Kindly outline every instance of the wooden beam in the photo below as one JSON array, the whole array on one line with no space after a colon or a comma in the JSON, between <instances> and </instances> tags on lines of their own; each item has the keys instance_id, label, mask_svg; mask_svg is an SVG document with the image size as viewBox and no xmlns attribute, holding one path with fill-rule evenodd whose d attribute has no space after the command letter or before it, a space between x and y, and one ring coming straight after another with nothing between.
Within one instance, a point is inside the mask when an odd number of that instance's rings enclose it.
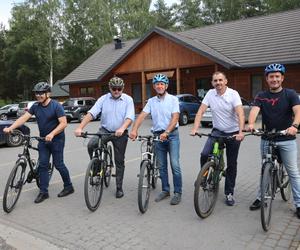
<instances>
[{"instance_id":1,"label":"wooden beam","mask_svg":"<svg viewBox=\"0 0 300 250\"><path fill-rule=\"evenodd\" d=\"M177 67L176 70L176 80L177 90L177 94L180 94L181 90L180 89L180 85L181 81L180 76L180 68Z\"/></svg>"},{"instance_id":2,"label":"wooden beam","mask_svg":"<svg viewBox=\"0 0 300 250\"><path fill-rule=\"evenodd\" d=\"M142 102L143 106L144 106L146 102L145 103L146 99L146 79L145 72L143 71L141 72L142 92Z\"/></svg>"}]
</instances>

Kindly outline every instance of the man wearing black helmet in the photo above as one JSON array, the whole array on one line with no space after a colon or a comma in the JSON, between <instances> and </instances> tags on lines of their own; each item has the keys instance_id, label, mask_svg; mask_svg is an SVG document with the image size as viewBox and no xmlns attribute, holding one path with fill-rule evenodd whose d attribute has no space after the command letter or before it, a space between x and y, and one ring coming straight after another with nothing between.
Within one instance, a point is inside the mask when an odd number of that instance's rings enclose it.
<instances>
[{"instance_id":1,"label":"man wearing black helmet","mask_svg":"<svg viewBox=\"0 0 300 250\"><path fill-rule=\"evenodd\" d=\"M48 189L49 183L48 164L49 166L50 155L52 155L54 165L59 172L64 182L64 188L58 195L58 197L63 197L75 192L71 182L69 172L64 163L63 157L65 141L64 129L67 127L67 123L63 107L56 101L51 99L50 96L51 88L49 84L45 82L39 82L34 86L33 91L37 100L27 112L13 123L10 127L4 129L3 132L9 133L23 124L34 115L35 115L41 137L45 137L45 141L40 141L38 145L39 153L39 167L40 187L40 191L34 202L39 203L49 198Z\"/></svg>"},{"instance_id":2,"label":"man wearing black helmet","mask_svg":"<svg viewBox=\"0 0 300 250\"><path fill-rule=\"evenodd\" d=\"M127 131L135 116L133 98L123 92L124 88L124 81L118 77L112 77L109 82L109 86L110 92L100 97L95 104L89 111L75 131L75 136L79 136L83 133L83 128L91 121L95 119L101 113L101 127L98 132L107 133L114 133L115 137L111 139L113 144L116 169L116 198L121 198L124 196L123 187L123 180L125 165L124 159L128 140ZM92 137L88 144L88 151L90 158L92 157L93 149L98 146L99 137Z\"/></svg>"},{"instance_id":3,"label":"man wearing black helmet","mask_svg":"<svg viewBox=\"0 0 300 250\"><path fill-rule=\"evenodd\" d=\"M300 219L300 174L297 165L297 152L296 133L297 133L300 121L300 102L298 96L295 91L291 89L283 88L282 84L284 80L285 68L282 64L270 64L265 69L265 76L269 89L258 93L254 101L254 105L251 110L249 116L249 125L248 123L249 130L253 130L255 121L259 112L261 111L262 119L263 124L268 131L272 131L274 129L277 131L286 130L287 135L276 138L276 144L280 154L281 158L289 176L292 188L293 197L296 208L297 217ZM258 190L257 198L250 207L250 210L254 210L259 209L261 205L260 196L260 190ZM267 141L262 138L261 143L261 153L263 156L267 149Z\"/></svg>"}]
</instances>

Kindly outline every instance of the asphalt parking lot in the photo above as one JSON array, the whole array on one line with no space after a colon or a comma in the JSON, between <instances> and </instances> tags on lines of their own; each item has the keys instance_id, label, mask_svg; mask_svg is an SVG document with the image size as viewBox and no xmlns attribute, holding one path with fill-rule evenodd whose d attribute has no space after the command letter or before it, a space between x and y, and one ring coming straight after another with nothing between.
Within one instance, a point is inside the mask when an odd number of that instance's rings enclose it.
<instances>
[{"instance_id":1,"label":"asphalt parking lot","mask_svg":"<svg viewBox=\"0 0 300 250\"><path fill-rule=\"evenodd\" d=\"M88 210L84 202L83 187L85 171L88 163L88 156L86 150L87 140L73 136L73 132L78 123L70 123L66 131L65 163L69 168L76 193L64 198L58 198L57 193L62 189L62 183L59 175L55 172L49 188L50 199L40 204L32 203L38 192L34 184L25 185L15 210L11 214L0 213L0 237L16 248L23 249L39 249L39 242L46 249L218 249L297 249L300 241L300 221L295 216L292 202L284 203L278 195L274 203L271 229L267 234L261 228L259 211L249 211L248 207L255 197L260 167L259 150L259 138L250 136L245 139L241 146L238 164L238 174L236 188L236 206L228 207L224 204L223 189L223 180L215 210L209 218L202 220L196 215L193 205L193 184L199 169L199 154L206 140L188 136L192 124L179 128L181 141L181 164L183 175L183 194L182 201L177 207L169 204L170 199L155 203L154 198L160 190L160 185L151 194L148 211L143 215L139 212L137 204L137 176L140 158L140 143L129 141L126 156L126 167L124 181L124 188L125 196L121 199L115 199L115 183L113 179L111 186L105 189L99 209L93 213ZM12 148L0 147L0 196L1 200L8 175L21 148ZM140 134L149 134L150 120L146 120L140 130ZM91 122L86 129L92 132L97 130L98 122ZM26 243L27 248L19 248L17 244L18 236L23 234L21 240ZM37 125L33 122L28 124L31 128L33 136L37 134ZM206 133L210 129L205 127Z\"/></svg>"}]
</instances>

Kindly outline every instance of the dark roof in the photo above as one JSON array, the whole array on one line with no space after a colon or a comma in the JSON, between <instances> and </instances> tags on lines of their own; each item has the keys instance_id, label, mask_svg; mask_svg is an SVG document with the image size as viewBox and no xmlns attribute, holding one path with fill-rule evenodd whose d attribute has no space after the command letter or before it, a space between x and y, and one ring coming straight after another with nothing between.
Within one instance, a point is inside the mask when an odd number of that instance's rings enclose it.
<instances>
[{"instance_id":1,"label":"dark roof","mask_svg":"<svg viewBox=\"0 0 300 250\"><path fill-rule=\"evenodd\" d=\"M155 32L212 60L227 68L241 68L261 66L275 62L286 64L300 63L300 9L290 11L283 12L267 16L263 16L234 21L226 22L219 24L207 26L176 33L159 28L155 28L146 34L141 38L123 42L123 49L115 49L114 43L105 45L75 69L60 82L67 84L79 82L99 81L150 36Z\"/></svg>"},{"instance_id":2,"label":"dark roof","mask_svg":"<svg viewBox=\"0 0 300 250\"><path fill-rule=\"evenodd\" d=\"M53 97L62 97L69 96L69 87L70 86L66 85L60 87L59 85L60 81L58 81L52 86L51 95Z\"/></svg>"}]
</instances>

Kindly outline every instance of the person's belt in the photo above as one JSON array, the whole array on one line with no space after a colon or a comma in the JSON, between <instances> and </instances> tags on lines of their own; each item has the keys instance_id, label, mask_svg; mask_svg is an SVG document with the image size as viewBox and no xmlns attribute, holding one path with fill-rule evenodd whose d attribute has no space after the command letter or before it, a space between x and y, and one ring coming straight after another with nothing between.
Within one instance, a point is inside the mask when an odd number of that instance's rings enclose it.
<instances>
[{"instance_id":1,"label":"person's belt","mask_svg":"<svg viewBox=\"0 0 300 250\"><path fill-rule=\"evenodd\" d=\"M157 131L153 131L154 134L161 134L165 132L165 130L159 130ZM177 127L170 132L171 133L177 130L179 128Z\"/></svg>"}]
</instances>

